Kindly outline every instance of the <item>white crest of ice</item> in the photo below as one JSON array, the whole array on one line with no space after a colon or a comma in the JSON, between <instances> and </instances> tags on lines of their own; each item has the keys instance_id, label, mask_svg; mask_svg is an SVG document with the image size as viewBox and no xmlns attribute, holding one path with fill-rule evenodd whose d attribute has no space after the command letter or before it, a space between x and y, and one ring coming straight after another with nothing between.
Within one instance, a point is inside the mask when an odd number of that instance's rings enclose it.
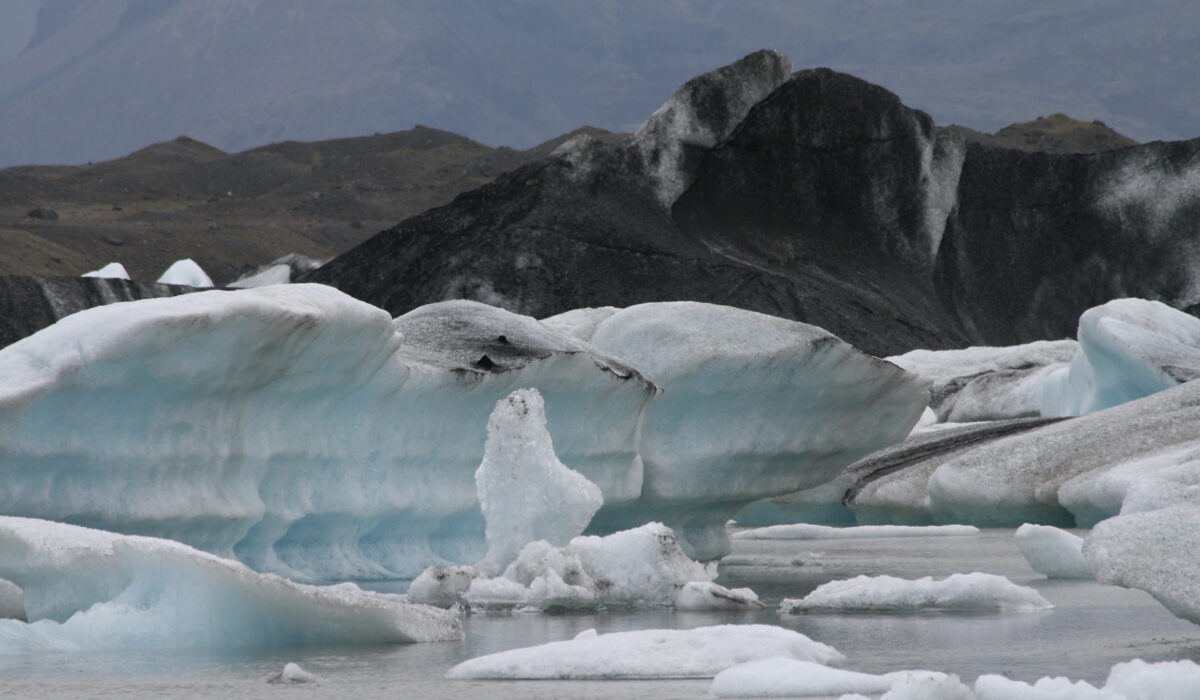
<instances>
[{"instance_id":1,"label":"white crest of ice","mask_svg":"<svg viewBox=\"0 0 1200 700\"><path fill-rule=\"evenodd\" d=\"M1190 700L1196 697L1197 690L1200 686L1200 665L1190 660L1166 661L1154 663L1149 663L1139 659L1117 664L1111 669L1104 689L1112 691L1127 700Z\"/></svg>"},{"instance_id":2,"label":"white crest of ice","mask_svg":"<svg viewBox=\"0 0 1200 700\"><path fill-rule=\"evenodd\" d=\"M582 636L570 640L511 650L471 659L452 668L446 676L452 679L599 679L709 678L737 664L762 658L783 657L824 664L843 660L843 656L830 646L814 641L799 632L768 625L721 625L687 630L659 629Z\"/></svg>"},{"instance_id":3,"label":"white crest of ice","mask_svg":"<svg viewBox=\"0 0 1200 700\"><path fill-rule=\"evenodd\" d=\"M756 609L766 607L751 588L730 589L710 581L691 581L676 590L673 600L673 607L677 610L715 610L730 609L735 610Z\"/></svg>"},{"instance_id":4,"label":"white crest of ice","mask_svg":"<svg viewBox=\"0 0 1200 700\"><path fill-rule=\"evenodd\" d=\"M1082 553L1083 538L1061 529L1054 527L1026 523L1016 530L1015 539L1021 553L1033 570L1050 578L1079 579L1089 579L1094 577Z\"/></svg>"},{"instance_id":5,"label":"white crest of ice","mask_svg":"<svg viewBox=\"0 0 1200 700\"><path fill-rule=\"evenodd\" d=\"M88 277L130 280L130 276L126 269L121 263L115 262L111 262L97 270L85 273L81 277Z\"/></svg>"},{"instance_id":6,"label":"white crest of ice","mask_svg":"<svg viewBox=\"0 0 1200 700\"><path fill-rule=\"evenodd\" d=\"M290 266L285 264L271 265L264 270L242 277L228 285L229 288L250 288L289 283L291 278L292 270Z\"/></svg>"},{"instance_id":7,"label":"white crest of ice","mask_svg":"<svg viewBox=\"0 0 1200 700\"><path fill-rule=\"evenodd\" d=\"M322 679L318 676L306 670L298 664L293 662L288 662L280 672L268 679L268 683L289 684L314 683L320 682Z\"/></svg>"},{"instance_id":8,"label":"white crest of ice","mask_svg":"<svg viewBox=\"0 0 1200 700\"><path fill-rule=\"evenodd\" d=\"M944 678L908 676L898 679L889 690L881 696L879 700L976 700L975 696L970 687L966 685L954 674Z\"/></svg>"},{"instance_id":9,"label":"white crest of ice","mask_svg":"<svg viewBox=\"0 0 1200 700\"><path fill-rule=\"evenodd\" d=\"M71 525L23 518L0 517L0 576L22 587L27 622L0 619L0 654L52 650L226 647L326 643L383 643L440 641L462 638L458 614L405 601L403 597L364 591L351 583L320 587L301 584L270 574L258 574L243 565L168 540L115 534Z\"/></svg>"},{"instance_id":10,"label":"white crest of ice","mask_svg":"<svg viewBox=\"0 0 1200 700\"><path fill-rule=\"evenodd\" d=\"M543 540L560 547L582 533L604 501L600 489L581 474L563 465L555 454L551 437L546 427L544 399L536 389L519 389L497 403L488 421L488 434L483 460L475 474L476 487L486 525L487 555L478 568L485 572L499 572L512 563L527 543Z\"/></svg>"},{"instance_id":11,"label":"white crest of ice","mask_svg":"<svg viewBox=\"0 0 1200 700\"><path fill-rule=\"evenodd\" d=\"M1063 677L1044 677L1031 684L992 674L985 674L976 679L975 694L978 700L1126 700L1125 696L1103 689L1099 689L1083 680L1073 682Z\"/></svg>"},{"instance_id":12,"label":"white crest of ice","mask_svg":"<svg viewBox=\"0 0 1200 700\"><path fill-rule=\"evenodd\" d=\"M781 613L794 614L810 611L862 610L996 610L1029 611L1048 609L1054 607L1034 589L1013 583L1003 576L977 572L966 574L955 574L936 582L932 577L910 580L887 576L863 576L825 583L801 599L784 599L779 606Z\"/></svg>"},{"instance_id":13,"label":"white crest of ice","mask_svg":"<svg viewBox=\"0 0 1200 700\"><path fill-rule=\"evenodd\" d=\"M1119 299L1085 311L1080 318L1077 335L1080 346L1068 368L1056 370L1045 382L1042 400L1042 414L1048 416L1078 416L1111 407L1155 393L1200 376L1200 319L1159 302L1140 299Z\"/></svg>"},{"instance_id":14,"label":"white crest of ice","mask_svg":"<svg viewBox=\"0 0 1200 700\"><path fill-rule=\"evenodd\" d=\"M187 258L174 262L159 278L156 283L206 288L214 287L212 280L194 260Z\"/></svg>"},{"instance_id":15,"label":"white crest of ice","mask_svg":"<svg viewBox=\"0 0 1200 700\"><path fill-rule=\"evenodd\" d=\"M795 539L799 540L910 537L945 536L964 536L978 534L980 530L975 526L961 525L908 526L898 525L871 525L838 527L810 524L784 524L735 532L732 537L736 539Z\"/></svg>"},{"instance_id":16,"label":"white crest of ice","mask_svg":"<svg viewBox=\"0 0 1200 700\"><path fill-rule=\"evenodd\" d=\"M878 675L828 667L822 664L793 658L769 658L745 662L715 675L709 692L717 698L799 697L808 696L834 696L851 693L881 694L887 691L897 682L905 678L942 680L948 677L944 673L928 671L899 671Z\"/></svg>"},{"instance_id":17,"label":"white crest of ice","mask_svg":"<svg viewBox=\"0 0 1200 700\"><path fill-rule=\"evenodd\" d=\"M557 332L575 337L589 343L597 325L621 309L611 306L591 308L581 308L572 310L543 319L539 321L548 328Z\"/></svg>"}]
</instances>

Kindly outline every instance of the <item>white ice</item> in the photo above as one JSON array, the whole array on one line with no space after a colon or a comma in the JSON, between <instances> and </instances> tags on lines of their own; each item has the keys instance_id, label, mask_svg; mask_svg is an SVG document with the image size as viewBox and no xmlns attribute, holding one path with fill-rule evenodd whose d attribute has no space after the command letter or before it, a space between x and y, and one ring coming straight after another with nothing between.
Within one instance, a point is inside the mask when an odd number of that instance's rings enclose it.
<instances>
[{"instance_id":1,"label":"white ice","mask_svg":"<svg viewBox=\"0 0 1200 700\"><path fill-rule=\"evenodd\" d=\"M880 694L890 690L894 684L905 678L942 680L948 678L944 673L928 671L900 671L878 675L833 668L814 662L792 658L768 658L748 662L734 666L715 675L709 693L719 698L795 697L830 696L852 693Z\"/></svg>"},{"instance_id":2,"label":"white ice","mask_svg":"<svg viewBox=\"0 0 1200 700\"><path fill-rule=\"evenodd\" d=\"M97 270L85 273L81 277L88 277L120 279L130 280L130 276L126 269L121 263L115 262L111 262Z\"/></svg>"},{"instance_id":3,"label":"white ice","mask_svg":"<svg viewBox=\"0 0 1200 700\"><path fill-rule=\"evenodd\" d=\"M833 648L813 640L798 632L768 625L722 625L685 630L661 629L597 634L590 630L573 639L501 652L468 660L452 668L446 676L452 679L600 679L709 678L737 664L762 658L783 657L824 664L842 660L843 656Z\"/></svg>"},{"instance_id":4,"label":"white ice","mask_svg":"<svg viewBox=\"0 0 1200 700\"><path fill-rule=\"evenodd\" d=\"M0 619L8 618L24 620L26 617L24 608L23 593L21 589L10 581L0 579Z\"/></svg>"},{"instance_id":5,"label":"white ice","mask_svg":"<svg viewBox=\"0 0 1200 700\"><path fill-rule=\"evenodd\" d=\"M880 700L976 700L975 696L970 687L962 683L957 676L951 675L945 678L919 677L905 677L896 681L890 689L880 697Z\"/></svg>"},{"instance_id":6,"label":"white ice","mask_svg":"<svg viewBox=\"0 0 1200 700\"><path fill-rule=\"evenodd\" d=\"M978 700L1193 700L1200 685L1200 665L1188 660L1151 663L1136 659L1114 665L1102 687L1098 688L1084 681L1073 682L1066 678L1042 678L1032 683L1026 683L991 674L981 676L976 680L975 691Z\"/></svg>"},{"instance_id":7,"label":"white ice","mask_svg":"<svg viewBox=\"0 0 1200 700\"><path fill-rule=\"evenodd\" d=\"M174 262L158 279L156 283L188 286L202 288L209 288L214 286L211 279L196 262L188 258Z\"/></svg>"},{"instance_id":8,"label":"white ice","mask_svg":"<svg viewBox=\"0 0 1200 700\"><path fill-rule=\"evenodd\" d=\"M286 284L290 282L292 271L291 266L284 264L270 266L256 273L242 277L228 285L229 288L253 288L271 285Z\"/></svg>"},{"instance_id":9,"label":"white ice","mask_svg":"<svg viewBox=\"0 0 1200 700\"><path fill-rule=\"evenodd\" d=\"M1094 686L1082 680L1074 682L1062 677L1044 677L1032 683L1013 680L1000 675L986 674L977 678L975 685L975 695L978 700L1125 700L1124 696Z\"/></svg>"},{"instance_id":10,"label":"white ice","mask_svg":"<svg viewBox=\"0 0 1200 700\"><path fill-rule=\"evenodd\" d=\"M604 501L600 489L581 474L563 465L555 455L552 439L546 427L544 399L536 389L519 389L498 402L488 421L488 434L483 460L475 474L476 487L486 525L487 555L477 568L486 573L498 573L514 561L527 543L543 540L560 547L583 532Z\"/></svg>"},{"instance_id":11,"label":"white ice","mask_svg":"<svg viewBox=\"0 0 1200 700\"><path fill-rule=\"evenodd\" d=\"M906 437L929 401L924 382L889 363L867 355L817 327L730 307L687 302L641 304L618 311L596 325L591 344L628 362L665 391L646 410L640 449L646 475L642 495L633 508L602 508L592 530L616 530L656 518L674 529L691 555L701 559L720 557L730 550L725 524L741 507L757 500L810 488L834 478L842 467L873 451Z\"/></svg>"},{"instance_id":12,"label":"white ice","mask_svg":"<svg viewBox=\"0 0 1200 700\"><path fill-rule=\"evenodd\" d=\"M1032 569L1050 578L1079 579L1089 579L1094 577L1082 553L1083 538L1061 529L1054 527L1026 523L1016 530L1015 539L1021 553Z\"/></svg>"},{"instance_id":13,"label":"white ice","mask_svg":"<svg viewBox=\"0 0 1200 700\"><path fill-rule=\"evenodd\" d=\"M910 537L945 536L962 536L978 534L980 530L973 526L961 525L908 526L896 525L873 525L838 527L810 524L784 524L740 531L733 533L732 537L736 539L795 539L799 540Z\"/></svg>"},{"instance_id":14,"label":"white ice","mask_svg":"<svg viewBox=\"0 0 1200 700\"><path fill-rule=\"evenodd\" d=\"M554 331L575 337L586 342L590 342L598 324L622 309L611 306L574 309L557 315L545 318L539 322Z\"/></svg>"},{"instance_id":15,"label":"white ice","mask_svg":"<svg viewBox=\"0 0 1200 700\"><path fill-rule=\"evenodd\" d=\"M287 684L316 683L322 680L320 677L306 670L298 664L293 662L288 662L281 671L268 679L268 683Z\"/></svg>"},{"instance_id":16,"label":"white ice","mask_svg":"<svg viewBox=\"0 0 1200 700\"><path fill-rule=\"evenodd\" d=\"M1001 576L977 572L968 574L955 574L937 581L930 577L910 580L887 576L863 576L824 583L802 599L784 599L779 605L780 613L793 614L814 611L960 610L996 610L1029 611L1049 609L1053 606L1034 589L1016 584Z\"/></svg>"},{"instance_id":17,"label":"white ice","mask_svg":"<svg viewBox=\"0 0 1200 700\"><path fill-rule=\"evenodd\" d=\"M0 517L0 576L22 587L27 622L0 619L0 653L40 652L49 650L128 649L445 641L462 638L460 619L456 613L406 602L403 597L364 591L351 583L322 587L295 583L275 575L255 573L245 566L168 540L117 534L34 519Z\"/></svg>"},{"instance_id":18,"label":"white ice","mask_svg":"<svg viewBox=\"0 0 1200 700\"><path fill-rule=\"evenodd\" d=\"M1200 376L1200 319L1159 302L1132 298L1115 300L1088 310L1080 317L1077 335L1080 345L1069 367L1057 370L1047 379L1042 400L1042 414L1048 416L1078 416L1111 407L1167 389Z\"/></svg>"}]
</instances>

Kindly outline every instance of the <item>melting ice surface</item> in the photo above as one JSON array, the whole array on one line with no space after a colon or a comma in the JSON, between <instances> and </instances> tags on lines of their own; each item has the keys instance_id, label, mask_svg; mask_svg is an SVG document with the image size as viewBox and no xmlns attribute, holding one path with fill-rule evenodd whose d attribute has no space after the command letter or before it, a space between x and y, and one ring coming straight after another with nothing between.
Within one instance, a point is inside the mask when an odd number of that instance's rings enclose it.
<instances>
[{"instance_id":1,"label":"melting ice surface","mask_svg":"<svg viewBox=\"0 0 1200 700\"><path fill-rule=\"evenodd\" d=\"M968 574L954 574L942 580L927 577L911 580L888 576L863 576L826 583L803 598L782 600L779 610L787 615L811 611L999 610L1033 611L1054 607L1034 589L1016 584L1001 576L976 572Z\"/></svg>"}]
</instances>

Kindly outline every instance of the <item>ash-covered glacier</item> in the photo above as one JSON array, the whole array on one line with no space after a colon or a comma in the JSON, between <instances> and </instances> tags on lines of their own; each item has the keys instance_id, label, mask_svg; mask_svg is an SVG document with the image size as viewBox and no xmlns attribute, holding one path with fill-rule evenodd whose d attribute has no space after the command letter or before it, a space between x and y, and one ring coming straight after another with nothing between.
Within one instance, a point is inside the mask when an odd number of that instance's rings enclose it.
<instances>
[{"instance_id":1,"label":"ash-covered glacier","mask_svg":"<svg viewBox=\"0 0 1200 700\"><path fill-rule=\"evenodd\" d=\"M85 650L238 647L271 645L421 642L461 639L462 632L459 613L409 603L400 596L363 591L350 582L329 587L298 584L275 575L255 573L244 565L162 539L122 535L65 524L24 518L0 517L0 576L21 587L26 620L0 620L0 653Z\"/></svg>"}]
</instances>

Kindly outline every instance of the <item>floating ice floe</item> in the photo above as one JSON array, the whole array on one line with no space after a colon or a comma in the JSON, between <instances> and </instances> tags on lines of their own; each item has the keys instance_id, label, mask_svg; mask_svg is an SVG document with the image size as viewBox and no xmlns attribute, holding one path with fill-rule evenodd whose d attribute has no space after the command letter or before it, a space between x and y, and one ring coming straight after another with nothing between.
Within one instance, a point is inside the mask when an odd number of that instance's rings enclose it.
<instances>
[{"instance_id":1,"label":"floating ice floe","mask_svg":"<svg viewBox=\"0 0 1200 700\"><path fill-rule=\"evenodd\" d=\"M323 587L295 583L275 575L255 573L244 565L167 540L117 534L70 525L23 518L0 517L0 576L21 588L27 621L0 619L0 653L64 650L263 646L271 645L422 642L460 639L462 634L459 613L406 602L403 597L364 591L350 583Z\"/></svg>"},{"instance_id":2,"label":"floating ice floe","mask_svg":"<svg viewBox=\"0 0 1200 700\"><path fill-rule=\"evenodd\" d=\"M982 610L1035 611L1054 607L1034 589L1016 584L1001 576L976 572L968 574L955 574L936 582L932 577L910 580L887 576L862 576L823 584L802 599L789 598L780 602L780 613L797 614L813 611Z\"/></svg>"},{"instance_id":3,"label":"floating ice floe","mask_svg":"<svg viewBox=\"0 0 1200 700\"><path fill-rule=\"evenodd\" d=\"M931 407L940 422L965 422L1041 416L1043 385L1049 373L1067 366L1080 346L1073 340L1053 341L1037 341L1023 345L1002 347L974 347L956 350L916 350L886 359L906 370L931 381Z\"/></svg>"},{"instance_id":4,"label":"floating ice floe","mask_svg":"<svg viewBox=\"0 0 1200 700\"><path fill-rule=\"evenodd\" d=\"M468 660L452 668L446 676L452 679L570 679L574 680L708 678L738 664L758 659L781 657L826 664L844 659L834 648L812 640L799 632L768 625L721 625L687 630L660 629L596 634L595 630L588 630L569 640L510 650Z\"/></svg>"},{"instance_id":5,"label":"floating ice floe","mask_svg":"<svg viewBox=\"0 0 1200 700\"><path fill-rule=\"evenodd\" d=\"M834 527L811 524L791 524L789 525L778 525L740 531L733 533L732 537L736 539L794 539L801 540L824 539L844 539L941 536L965 536L979 533L979 529L973 526L963 525L904 526L896 525L889 525Z\"/></svg>"},{"instance_id":6,"label":"floating ice floe","mask_svg":"<svg viewBox=\"0 0 1200 700\"><path fill-rule=\"evenodd\" d=\"M748 698L832 696L854 693L882 694L887 691L904 678L942 680L948 677L944 673L928 671L900 671L879 675L832 668L819 663L792 658L766 658L739 664L721 672L714 677L709 693L718 698Z\"/></svg>"},{"instance_id":7,"label":"floating ice floe","mask_svg":"<svg viewBox=\"0 0 1200 700\"><path fill-rule=\"evenodd\" d=\"M979 676L975 684L976 700L1191 700L1196 697L1196 690L1200 685L1200 667L1190 660L1149 663L1139 659L1114 665L1104 686L1100 688L1081 680L1073 682L1063 677L1044 677L1032 683L1027 683L992 674Z\"/></svg>"},{"instance_id":8,"label":"floating ice floe","mask_svg":"<svg viewBox=\"0 0 1200 700\"><path fill-rule=\"evenodd\" d=\"M929 677L903 677L896 681L890 689L880 697L880 700L976 700L975 696L970 687L962 683L957 676L952 675L941 679Z\"/></svg>"},{"instance_id":9,"label":"floating ice floe","mask_svg":"<svg viewBox=\"0 0 1200 700\"><path fill-rule=\"evenodd\" d=\"M1015 539L1021 553L1032 569L1050 578L1071 578L1089 579L1094 577L1082 553L1083 538L1055 527L1031 524L1027 523L1018 528L1015 534Z\"/></svg>"},{"instance_id":10,"label":"floating ice floe","mask_svg":"<svg viewBox=\"0 0 1200 700\"><path fill-rule=\"evenodd\" d=\"M1042 414L1048 416L1078 416L1105 409L1167 389L1200 376L1200 319L1159 302L1132 298L1115 300L1088 310L1080 317L1078 330L1079 348L1069 367L1056 370L1046 381L1042 403Z\"/></svg>"},{"instance_id":11,"label":"floating ice floe","mask_svg":"<svg viewBox=\"0 0 1200 700\"><path fill-rule=\"evenodd\" d=\"M320 682L322 679L318 676L306 670L298 664L289 661L280 672L271 676L266 682L276 684L291 684L314 683Z\"/></svg>"},{"instance_id":12,"label":"floating ice floe","mask_svg":"<svg viewBox=\"0 0 1200 700\"><path fill-rule=\"evenodd\" d=\"M174 262L160 277L157 281L158 284L166 284L188 286L202 288L209 288L214 286L212 280L194 260L188 258Z\"/></svg>"},{"instance_id":13,"label":"floating ice floe","mask_svg":"<svg viewBox=\"0 0 1200 700\"><path fill-rule=\"evenodd\" d=\"M121 263L115 262L111 262L97 270L85 273L81 277L88 277L130 280L130 276L126 269Z\"/></svg>"},{"instance_id":14,"label":"floating ice floe","mask_svg":"<svg viewBox=\"0 0 1200 700\"><path fill-rule=\"evenodd\" d=\"M691 556L708 560L730 552L725 522L751 502L816 486L835 477L843 467L873 451L903 439L917 422L929 399L924 381L891 364L864 354L819 328L740 309L689 302L639 304L613 313L596 325L589 342L638 368L665 392L647 408L640 445L645 474L641 498L627 509L607 503L592 523L592 531L603 532L635 526L654 518L672 527Z\"/></svg>"}]
</instances>

